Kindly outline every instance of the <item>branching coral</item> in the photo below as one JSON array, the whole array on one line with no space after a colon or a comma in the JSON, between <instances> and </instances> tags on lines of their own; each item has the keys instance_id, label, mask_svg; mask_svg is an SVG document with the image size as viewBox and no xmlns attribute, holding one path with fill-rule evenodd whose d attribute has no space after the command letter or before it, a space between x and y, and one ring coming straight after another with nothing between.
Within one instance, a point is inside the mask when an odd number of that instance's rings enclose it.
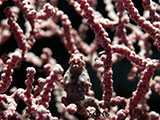
<instances>
[{"instance_id":1,"label":"branching coral","mask_svg":"<svg viewBox=\"0 0 160 120\"><path fill-rule=\"evenodd\" d=\"M160 120L159 111L153 109L148 103L153 93L160 94L160 60L159 56L153 57L160 53L160 1L146 0L140 1L143 10L138 7L136 2L132 0L104 0L103 1L94 0L11 0L0 0L0 6L3 10L2 14L6 16L1 20L0 33L1 56L0 61L0 73L1 77L0 84L0 119L5 120L11 119L18 120L75 120L80 119L115 120L119 120L123 119L130 120ZM137 83L130 96L120 95L116 89L115 84L118 80L120 82L125 81L132 85L135 80ZM130 64L130 70L125 77L120 75L123 79L113 77L116 74L114 65L126 61ZM102 90L102 97L97 97L96 93L101 93L93 87L98 86L96 82L99 82ZM60 54L62 50L65 51L59 58L55 56ZM88 68L92 69L93 73L95 77L92 76ZM121 71L123 70L129 66L122 66ZM26 78L22 77L26 72ZM10 41L14 42L13 47ZM122 88L128 85L123 84ZM45 41L49 41L46 45ZM43 50L41 54L39 50ZM23 105L25 107L18 108ZM160 107L157 103L158 109Z\"/></svg>"}]
</instances>

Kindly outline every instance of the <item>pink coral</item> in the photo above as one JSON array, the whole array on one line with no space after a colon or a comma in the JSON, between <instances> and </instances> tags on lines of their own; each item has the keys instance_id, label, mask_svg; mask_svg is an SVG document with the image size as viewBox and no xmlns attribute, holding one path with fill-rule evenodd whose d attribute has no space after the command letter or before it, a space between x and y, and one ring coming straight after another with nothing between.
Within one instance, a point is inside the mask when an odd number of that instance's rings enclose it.
<instances>
[{"instance_id":1,"label":"pink coral","mask_svg":"<svg viewBox=\"0 0 160 120\"><path fill-rule=\"evenodd\" d=\"M123 119L132 120L160 120L160 106L158 105L160 92L160 59L159 55L160 49L160 1L150 0L142 0L138 1L130 0L43 0L0 0L1 15L0 30L0 56L0 73L1 77L0 84L0 119L5 120L11 119L18 120L59 120L76 120L80 119L115 120L119 120Z\"/></svg>"}]
</instances>

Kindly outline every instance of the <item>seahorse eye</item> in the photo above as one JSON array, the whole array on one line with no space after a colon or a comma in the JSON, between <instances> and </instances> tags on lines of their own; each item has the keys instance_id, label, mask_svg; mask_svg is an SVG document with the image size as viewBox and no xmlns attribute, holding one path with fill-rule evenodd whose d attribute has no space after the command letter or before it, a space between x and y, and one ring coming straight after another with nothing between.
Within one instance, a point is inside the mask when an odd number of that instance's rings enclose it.
<instances>
[{"instance_id":1,"label":"seahorse eye","mask_svg":"<svg viewBox=\"0 0 160 120\"><path fill-rule=\"evenodd\" d=\"M75 57L74 56L74 54L71 54L71 58Z\"/></svg>"},{"instance_id":2,"label":"seahorse eye","mask_svg":"<svg viewBox=\"0 0 160 120\"><path fill-rule=\"evenodd\" d=\"M81 54L80 58L83 59L83 56Z\"/></svg>"}]
</instances>

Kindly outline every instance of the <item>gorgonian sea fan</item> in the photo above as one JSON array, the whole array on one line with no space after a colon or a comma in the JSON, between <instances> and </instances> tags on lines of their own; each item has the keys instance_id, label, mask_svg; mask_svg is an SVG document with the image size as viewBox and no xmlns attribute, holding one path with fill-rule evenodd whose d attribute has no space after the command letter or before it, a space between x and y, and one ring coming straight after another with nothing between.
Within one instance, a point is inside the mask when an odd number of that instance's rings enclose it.
<instances>
[{"instance_id":1,"label":"gorgonian sea fan","mask_svg":"<svg viewBox=\"0 0 160 120\"><path fill-rule=\"evenodd\" d=\"M115 120L119 120L123 119L130 120L160 120L159 112L160 106L158 103L160 99L160 59L159 55L160 47L160 1L150 0L142 0L140 1L128 0L55 0L0 0L1 17L0 32L0 49L1 53L0 64L0 73L1 77L0 84L0 119L5 120L26 120L76 120L80 119Z\"/></svg>"}]
</instances>

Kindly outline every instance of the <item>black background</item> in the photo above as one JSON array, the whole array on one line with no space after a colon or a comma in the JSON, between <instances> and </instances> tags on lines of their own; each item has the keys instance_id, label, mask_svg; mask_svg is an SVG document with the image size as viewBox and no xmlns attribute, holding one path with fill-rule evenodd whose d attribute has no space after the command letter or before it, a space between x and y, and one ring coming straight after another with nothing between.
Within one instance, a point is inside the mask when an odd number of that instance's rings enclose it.
<instances>
[{"instance_id":1,"label":"black background","mask_svg":"<svg viewBox=\"0 0 160 120\"><path fill-rule=\"evenodd\" d=\"M127 98L131 97L133 90L134 92L137 86L138 80L139 79L135 79L135 81L131 82L127 81L126 77L130 70L131 66L130 62L126 59L121 60L123 61L118 62L113 65L113 81L114 90L116 91L117 95L123 96ZM46 38L38 39L35 44L31 50L33 52L37 55L39 56L42 52L43 47L48 47L52 49L53 54L53 58L55 58L59 64L61 64L65 71L67 70L69 66L68 61L70 56L66 50L64 46L60 41L59 37L55 36L50 37L52 38ZM29 63L23 61L22 65L14 70L13 79L12 85L11 85L9 89L15 86L18 88L26 88L25 84L26 76L26 68L32 66L36 68L37 72L35 76L35 81L34 85L37 84L37 79L40 77L46 77L45 73L42 69L35 66ZM69 5L68 4L65 0L59 0L58 7L59 9L64 11L64 13L68 15L72 23L72 27L76 29L78 29L79 26L81 22L81 17L75 12L73 7ZM91 78L91 81L93 85L92 89L95 91L96 98L101 99L102 91L95 73L92 69L88 63L87 65L87 69ZM8 40L8 41L1 45L0 48L0 55L1 57L4 53L8 54L9 52L13 52L18 46L14 38L13 33L12 35ZM160 96L159 97L158 94L153 91L153 92L150 99L148 102L149 106L150 104L150 109L160 113L160 104L159 106ZM3 11L6 6L12 6L14 5L11 0L8 1L10 2L5 2L0 8L0 20L5 19L6 17ZM104 17L108 17L104 10L104 5L102 0L98 0L99 2L97 8L97 10L101 12L101 13ZM153 45L153 41L151 38L150 41L152 43L152 47L153 53L151 57L151 58L160 59L160 56L156 49ZM87 43L89 44L93 41L94 37L94 34L92 30L87 31ZM141 0L137 0L137 2L133 2L139 11L142 16L142 14L143 10ZM21 12L17 22L23 28L21 29L25 30L24 25L24 17L22 13ZM52 96L53 100L50 104L50 111L54 111L53 114L55 114L54 107L54 96ZM18 110L20 113L20 110L24 107L23 101L20 101L19 105L18 106ZM113 38L113 34L112 30L106 29L109 34L110 37ZM139 49L136 42L135 47L138 53ZM155 71L155 75L160 75L160 71ZM5 92L9 94L9 90Z\"/></svg>"}]
</instances>

